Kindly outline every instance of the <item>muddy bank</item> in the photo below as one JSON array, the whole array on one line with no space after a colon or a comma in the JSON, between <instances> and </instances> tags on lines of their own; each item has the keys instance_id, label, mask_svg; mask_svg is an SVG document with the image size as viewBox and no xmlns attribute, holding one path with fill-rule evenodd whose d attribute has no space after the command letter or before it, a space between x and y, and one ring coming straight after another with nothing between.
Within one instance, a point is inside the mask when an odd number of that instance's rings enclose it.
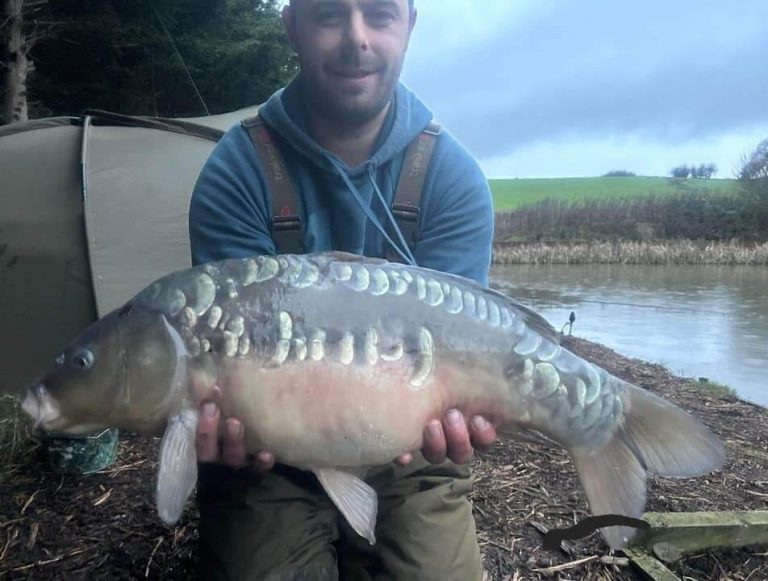
<instances>
[{"instance_id":1,"label":"muddy bank","mask_svg":"<svg viewBox=\"0 0 768 581\"><path fill-rule=\"evenodd\" d=\"M27 440L21 453L4 466L0 487L0 578L27 579L89 578L94 579L186 579L193 576L196 565L197 515L192 502L176 527L165 527L156 517L153 500L157 452L156 440L123 435L116 463L101 473L81 477L56 475L47 471L34 440ZM568 545L568 553L543 551L541 529L571 526L575 520L587 516L587 505L568 457L561 451L505 440L498 443L491 452L474 458L476 485L473 498L487 579L639 579L632 568L599 560L609 552L596 535ZM741 510L768 509L768 419L765 410L732 397L724 398L694 390L686 381L669 375L662 367L628 359L598 345L569 337L565 342L574 351L594 361L619 376L665 396L701 418L722 438L730 454L726 468L705 478L676 481L656 478L650 482L648 511ZM760 549L709 553L689 558L673 567L678 575L694 579L768 579L768 546ZM577 561L583 563L557 571L550 568Z\"/></svg>"}]
</instances>

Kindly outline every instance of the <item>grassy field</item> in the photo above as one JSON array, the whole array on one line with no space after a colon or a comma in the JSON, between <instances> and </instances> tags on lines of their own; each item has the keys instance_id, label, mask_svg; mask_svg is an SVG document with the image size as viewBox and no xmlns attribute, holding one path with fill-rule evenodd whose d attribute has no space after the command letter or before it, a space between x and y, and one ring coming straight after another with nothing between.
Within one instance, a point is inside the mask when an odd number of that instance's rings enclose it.
<instances>
[{"instance_id":1,"label":"grassy field","mask_svg":"<svg viewBox=\"0 0 768 581\"><path fill-rule=\"evenodd\" d=\"M702 189L716 193L728 193L736 188L736 180L680 180L662 177L598 177L594 178L512 179L493 179L489 181L494 201L496 211L509 210L548 198L555 198L565 200L576 200L591 197L633 197L651 194L660 195L668 195L691 189Z\"/></svg>"}]
</instances>

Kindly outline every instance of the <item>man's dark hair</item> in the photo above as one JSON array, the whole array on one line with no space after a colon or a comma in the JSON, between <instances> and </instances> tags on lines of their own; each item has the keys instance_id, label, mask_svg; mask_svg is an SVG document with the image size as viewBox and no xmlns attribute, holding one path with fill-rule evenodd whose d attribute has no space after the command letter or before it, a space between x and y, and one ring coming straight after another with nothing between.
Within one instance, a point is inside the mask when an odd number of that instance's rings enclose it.
<instances>
[{"instance_id":1,"label":"man's dark hair","mask_svg":"<svg viewBox=\"0 0 768 581\"><path fill-rule=\"evenodd\" d=\"M408 0L408 4L410 9L413 9L415 0ZM289 4L293 4L296 0L289 0Z\"/></svg>"}]
</instances>

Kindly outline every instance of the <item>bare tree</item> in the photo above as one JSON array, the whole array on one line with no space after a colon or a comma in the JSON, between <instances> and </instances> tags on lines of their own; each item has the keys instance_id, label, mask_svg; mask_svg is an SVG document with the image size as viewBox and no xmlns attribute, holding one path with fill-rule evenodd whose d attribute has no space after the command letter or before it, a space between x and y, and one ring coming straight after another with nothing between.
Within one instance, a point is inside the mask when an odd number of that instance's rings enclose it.
<instances>
[{"instance_id":1,"label":"bare tree","mask_svg":"<svg viewBox=\"0 0 768 581\"><path fill-rule=\"evenodd\" d=\"M741 167L738 172L738 179L744 191L754 199L768 207L768 138L760 143L750 155L743 157Z\"/></svg>"},{"instance_id":2,"label":"bare tree","mask_svg":"<svg viewBox=\"0 0 768 581\"><path fill-rule=\"evenodd\" d=\"M36 41L41 37L42 31L33 19L30 27L25 19L46 4L48 0L3 0L3 10L0 23L0 68L3 79L2 109L0 109L0 120L8 124L28 120L27 81L29 73L35 69L29 54Z\"/></svg>"}]
</instances>

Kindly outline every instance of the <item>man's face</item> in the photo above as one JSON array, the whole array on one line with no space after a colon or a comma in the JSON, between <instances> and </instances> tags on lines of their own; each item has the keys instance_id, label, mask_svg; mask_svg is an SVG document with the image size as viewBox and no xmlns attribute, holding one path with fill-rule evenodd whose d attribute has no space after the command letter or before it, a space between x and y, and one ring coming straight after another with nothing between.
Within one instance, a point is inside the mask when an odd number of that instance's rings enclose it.
<instances>
[{"instance_id":1,"label":"man's face","mask_svg":"<svg viewBox=\"0 0 768 581\"><path fill-rule=\"evenodd\" d=\"M289 37L298 53L304 85L305 98L313 111L334 121L350 124L366 122L377 116L389 103L399 77L416 13L409 8L408 0L293 0L290 6L284 9L283 18Z\"/></svg>"}]
</instances>

